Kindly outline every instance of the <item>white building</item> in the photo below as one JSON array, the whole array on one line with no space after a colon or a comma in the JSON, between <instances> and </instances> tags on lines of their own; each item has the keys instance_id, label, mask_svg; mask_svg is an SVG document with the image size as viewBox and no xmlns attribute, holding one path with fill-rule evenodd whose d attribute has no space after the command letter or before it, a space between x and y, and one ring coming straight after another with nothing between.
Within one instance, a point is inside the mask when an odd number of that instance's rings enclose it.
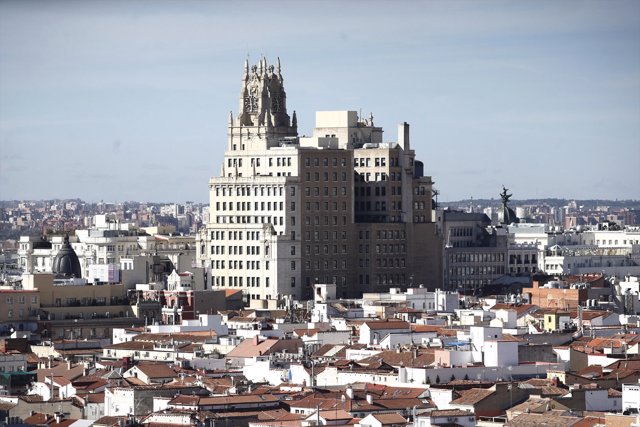
<instances>
[{"instance_id":1,"label":"white building","mask_svg":"<svg viewBox=\"0 0 640 427\"><path fill-rule=\"evenodd\" d=\"M622 384L622 411L628 411L636 413L640 413L640 382L633 384Z\"/></svg>"}]
</instances>

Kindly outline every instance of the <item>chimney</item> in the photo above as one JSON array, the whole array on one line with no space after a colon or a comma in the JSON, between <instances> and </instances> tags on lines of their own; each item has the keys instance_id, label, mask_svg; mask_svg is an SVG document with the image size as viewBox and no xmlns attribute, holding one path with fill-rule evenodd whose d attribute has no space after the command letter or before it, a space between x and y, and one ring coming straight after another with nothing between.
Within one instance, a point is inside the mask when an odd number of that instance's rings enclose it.
<instances>
[{"instance_id":1,"label":"chimney","mask_svg":"<svg viewBox=\"0 0 640 427\"><path fill-rule=\"evenodd\" d=\"M57 424L61 423L61 422L63 418L63 414L60 412L55 412L54 415L55 420Z\"/></svg>"},{"instance_id":2,"label":"chimney","mask_svg":"<svg viewBox=\"0 0 640 427\"><path fill-rule=\"evenodd\" d=\"M354 394L351 385L348 385L345 390L346 394L349 399L353 399Z\"/></svg>"},{"instance_id":3,"label":"chimney","mask_svg":"<svg viewBox=\"0 0 640 427\"><path fill-rule=\"evenodd\" d=\"M254 339L253 344L257 346L257 344L258 346L260 342L259 340L259 336L257 335L253 337L255 338Z\"/></svg>"},{"instance_id":4,"label":"chimney","mask_svg":"<svg viewBox=\"0 0 640 427\"><path fill-rule=\"evenodd\" d=\"M373 396L371 394L367 393L366 396L366 400L369 405L372 405L373 403Z\"/></svg>"},{"instance_id":5,"label":"chimney","mask_svg":"<svg viewBox=\"0 0 640 427\"><path fill-rule=\"evenodd\" d=\"M409 133L409 124L405 122L404 122L398 125L398 144L406 151L410 150Z\"/></svg>"},{"instance_id":6,"label":"chimney","mask_svg":"<svg viewBox=\"0 0 640 427\"><path fill-rule=\"evenodd\" d=\"M72 362L70 358L68 359L67 360L67 369L70 370L72 369Z\"/></svg>"}]
</instances>

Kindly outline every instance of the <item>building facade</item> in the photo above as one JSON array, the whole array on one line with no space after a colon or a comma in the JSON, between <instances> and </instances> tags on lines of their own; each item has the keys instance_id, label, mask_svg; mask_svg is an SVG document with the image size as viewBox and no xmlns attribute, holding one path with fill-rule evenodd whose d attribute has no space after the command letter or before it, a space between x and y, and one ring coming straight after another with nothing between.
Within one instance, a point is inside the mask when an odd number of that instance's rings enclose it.
<instances>
[{"instance_id":1,"label":"building facade","mask_svg":"<svg viewBox=\"0 0 640 427\"><path fill-rule=\"evenodd\" d=\"M506 230L501 227L493 227L489 218L485 213L471 213L445 210L438 212L437 218L439 227L444 238L443 242L444 246L444 274L443 289L454 290L466 295L477 295L486 287L493 284L495 280L508 273L508 251Z\"/></svg>"},{"instance_id":2,"label":"building facade","mask_svg":"<svg viewBox=\"0 0 640 427\"><path fill-rule=\"evenodd\" d=\"M242 289L247 299L310 299L313 283L335 283L339 297L356 296L364 291L410 285L411 281L435 287L439 284L439 247L432 217L432 180L423 174L423 164L417 161L409 142L409 124L399 125L398 142L382 142L383 129L374 125L372 117L363 120L353 111L326 111L316 113L316 126L311 137L298 137L296 112L289 117L280 64L271 66L262 58L258 65L251 67L245 62L240 98L240 113L236 116L230 115L228 125L228 142L220 176L209 179L210 209L209 221L198 235L197 256L202 266L208 269L211 289Z\"/></svg>"}]
</instances>

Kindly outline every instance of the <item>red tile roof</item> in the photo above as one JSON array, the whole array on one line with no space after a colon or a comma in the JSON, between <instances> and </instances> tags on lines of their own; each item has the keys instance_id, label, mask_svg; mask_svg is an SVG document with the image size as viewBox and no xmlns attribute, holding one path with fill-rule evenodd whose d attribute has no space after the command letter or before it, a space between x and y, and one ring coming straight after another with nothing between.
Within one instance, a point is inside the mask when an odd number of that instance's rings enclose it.
<instances>
[{"instance_id":1,"label":"red tile roof","mask_svg":"<svg viewBox=\"0 0 640 427\"><path fill-rule=\"evenodd\" d=\"M368 326L372 330L379 330L406 329L410 329L410 324L405 321L401 321L388 319L386 320L381 320L365 321L364 324Z\"/></svg>"}]
</instances>

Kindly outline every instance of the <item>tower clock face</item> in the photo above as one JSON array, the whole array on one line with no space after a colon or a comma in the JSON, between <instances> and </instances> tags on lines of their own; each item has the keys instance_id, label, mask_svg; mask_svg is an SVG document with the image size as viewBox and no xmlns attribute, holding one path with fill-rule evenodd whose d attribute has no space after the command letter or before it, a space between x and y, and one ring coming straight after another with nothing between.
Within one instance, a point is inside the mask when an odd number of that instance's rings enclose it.
<instances>
[{"instance_id":1,"label":"tower clock face","mask_svg":"<svg viewBox=\"0 0 640 427\"><path fill-rule=\"evenodd\" d=\"M249 95L245 97L244 102L245 111L248 112L256 112L258 108L258 104L257 99L254 95Z\"/></svg>"}]
</instances>

